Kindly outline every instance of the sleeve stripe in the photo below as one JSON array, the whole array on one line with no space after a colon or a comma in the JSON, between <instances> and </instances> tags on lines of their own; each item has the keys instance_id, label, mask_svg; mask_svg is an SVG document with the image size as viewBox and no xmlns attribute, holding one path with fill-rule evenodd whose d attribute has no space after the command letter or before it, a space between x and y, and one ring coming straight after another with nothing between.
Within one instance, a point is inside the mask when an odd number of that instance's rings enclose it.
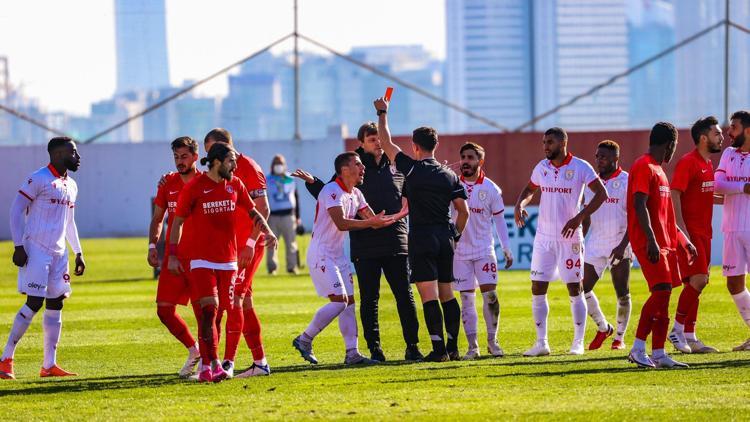
<instances>
[{"instance_id":1,"label":"sleeve stripe","mask_svg":"<svg viewBox=\"0 0 750 422\"><path fill-rule=\"evenodd\" d=\"M359 208L358 211L358 212L363 210L369 207L369 204L365 204L365 205Z\"/></svg>"},{"instance_id":2,"label":"sleeve stripe","mask_svg":"<svg viewBox=\"0 0 750 422\"><path fill-rule=\"evenodd\" d=\"M529 181L529 184L535 188L537 188L540 186L531 181Z\"/></svg>"},{"instance_id":3,"label":"sleeve stripe","mask_svg":"<svg viewBox=\"0 0 750 422\"><path fill-rule=\"evenodd\" d=\"M32 198L27 194L23 191L21 190L17 191L31 201L33 201L33 198Z\"/></svg>"},{"instance_id":4,"label":"sleeve stripe","mask_svg":"<svg viewBox=\"0 0 750 422\"><path fill-rule=\"evenodd\" d=\"M501 210L492 214L494 217L494 215L498 215L503 214L505 210L503 210L505 209Z\"/></svg>"},{"instance_id":5,"label":"sleeve stripe","mask_svg":"<svg viewBox=\"0 0 750 422\"><path fill-rule=\"evenodd\" d=\"M722 172L722 173L726 173L727 172L723 169L717 169L716 168L715 173Z\"/></svg>"}]
</instances>

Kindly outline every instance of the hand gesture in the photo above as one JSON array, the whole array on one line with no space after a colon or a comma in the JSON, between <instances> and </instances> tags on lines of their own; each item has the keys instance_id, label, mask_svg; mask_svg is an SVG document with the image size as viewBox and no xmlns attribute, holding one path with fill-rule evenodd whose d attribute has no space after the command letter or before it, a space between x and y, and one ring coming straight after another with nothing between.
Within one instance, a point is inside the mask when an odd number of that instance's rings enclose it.
<instances>
[{"instance_id":1,"label":"hand gesture","mask_svg":"<svg viewBox=\"0 0 750 422\"><path fill-rule=\"evenodd\" d=\"M570 238L574 236L576 229L582 225L583 216L577 215L569 220L562 229L561 233L564 238Z\"/></svg>"},{"instance_id":2,"label":"hand gesture","mask_svg":"<svg viewBox=\"0 0 750 422\"><path fill-rule=\"evenodd\" d=\"M389 105L389 101L387 101L384 97L380 97L374 101L374 106L377 111L385 111L387 112Z\"/></svg>"},{"instance_id":3,"label":"hand gesture","mask_svg":"<svg viewBox=\"0 0 750 422\"><path fill-rule=\"evenodd\" d=\"M167 174L163 174L158 182L158 187L160 188L166 184L167 180L166 178L173 173L165 173Z\"/></svg>"},{"instance_id":4,"label":"hand gesture","mask_svg":"<svg viewBox=\"0 0 750 422\"><path fill-rule=\"evenodd\" d=\"M385 227L393 224L394 220L393 216L389 215L385 215L384 211L383 211L371 217L366 220L372 228L377 229Z\"/></svg>"},{"instance_id":5,"label":"hand gesture","mask_svg":"<svg viewBox=\"0 0 750 422\"><path fill-rule=\"evenodd\" d=\"M301 169L297 169L290 175L293 177L299 178L309 184L314 183L315 179L313 175Z\"/></svg>"},{"instance_id":6,"label":"hand gesture","mask_svg":"<svg viewBox=\"0 0 750 422\"><path fill-rule=\"evenodd\" d=\"M273 250L277 248L278 246L278 240L274 233L273 233L269 231L268 233L264 235L264 239L265 245L269 250Z\"/></svg>"}]
</instances>

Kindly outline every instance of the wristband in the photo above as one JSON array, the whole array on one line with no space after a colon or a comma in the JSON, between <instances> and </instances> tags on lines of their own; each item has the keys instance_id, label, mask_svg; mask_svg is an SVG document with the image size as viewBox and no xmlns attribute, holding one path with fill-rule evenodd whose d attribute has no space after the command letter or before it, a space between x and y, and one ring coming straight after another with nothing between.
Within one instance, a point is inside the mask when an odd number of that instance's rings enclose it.
<instances>
[{"instance_id":1,"label":"wristband","mask_svg":"<svg viewBox=\"0 0 750 422\"><path fill-rule=\"evenodd\" d=\"M154 243L149 243L149 244L148 248L151 249L156 249L156 244Z\"/></svg>"},{"instance_id":2,"label":"wristband","mask_svg":"<svg viewBox=\"0 0 750 422\"><path fill-rule=\"evenodd\" d=\"M169 254L173 256L177 256L178 254L178 244L170 244L168 248Z\"/></svg>"},{"instance_id":3,"label":"wristband","mask_svg":"<svg viewBox=\"0 0 750 422\"><path fill-rule=\"evenodd\" d=\"M248 247L253 248L254 248L257 242L255 239L249 238L246 244Z\"/></svg>"},{"instance_id":4,"label":"wristband","mask_svg":"<svg viewBox=\"0 0 750 422\"><path fill-rule=\"evenodd\" d=\"M377 110L377 115L380 116L382 114L387 114L387 111L385 110Z\"/></svg>"}]
</instances>

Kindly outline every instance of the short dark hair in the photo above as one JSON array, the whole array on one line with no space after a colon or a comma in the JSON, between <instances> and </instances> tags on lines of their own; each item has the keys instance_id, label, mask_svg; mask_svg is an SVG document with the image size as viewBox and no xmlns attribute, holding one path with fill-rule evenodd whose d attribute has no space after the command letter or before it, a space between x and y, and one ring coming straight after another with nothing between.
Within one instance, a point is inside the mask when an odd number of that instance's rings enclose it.
<instances>
[{"instance_id":1,"label":"short dark hair","mask_svg":"<svg viewBox=\"0 0 750 422\"><path fill-rule=\"evenodd\" d=\"M701 135L706 135L710 130L714 126L719 124L718 119L712 115L707 117L698 119L691 127L691 135L695 145L698 145Z\"/></svg>"},{"instance_id":2,"label":"short dark hair","mask_svg":"<svg viewBox=\"0 0 750 422\"><path fill-rule=\"evenodd\" d=\"M207 156L201 159L200 161L202 165L208 165L209 170L212 167L214 159L223 162L230 152L234 152L234 148L229 144L221 142L216 142L212 146L208 152Z\"/></svg>"},{"instance_id":3,"label":"short dark hair","mask_svg":"<svg viewBox=\"0 0 750 422\"><path fill-rule=\"evenodd\" d=\"M473 142L468 141L470 142L467 142L461 147L459 152L462 153L467 150L471 150L475 151L479 159L483 159L485 155L485 151L483 147Z\"/></svg>"},{"instance_id":4,"label":"short dark hair","mask_svg":"<svg viewBox=\"0 0 750 422\"><path fill-rule=\"evenodd\" d=\"M607 149L613 151L617 155L619 155L620 147L618 143L612 140L604 140L599 143L597 147Z\"/></svg>"},{"instance_id":5,"label":"short dark hair","mask_svg":"<svg viewBox=\"0 0 750 422\"><path fill-rule=\"evenodd\" d=\"M357 134L357 138L360 142L364 142L365 137L372 135L378 135L378 128L376 123L372 121L369 121L360 126Z\"/></svg>"},{"instance_id":6,"label":"short dark hair","mask_svg":"<svg viewBox=\"0 0 750 422\"><path fill-rule=\"evenodd\" d=\"M740 110L735 112L731 115L730 121L735 119L740 120L741 125L745 128L750 127L750 111L744 110Z\"/></svg>"},{"instance_id":7,"label":"short dark hair","mask_svg":"<svg viewBox=\"0 0 750 422\"><path fill-rule=\"evenodd\" d=\"M562 141L566 141L568 140L568 136L566 132L563 128L557 127L554 127L547 129L544 134L546 136L552 136L556 138L557 140Z\"/></svg>"},{"instance_id":8,"label":"short dark hair","mask_svg":"<svg viewBox=\"0 0 750 422\"><path fill-rule=\"evenodd\" d=\"M177 149L187 147L191 153L196 154L198 153L198 143L193 139L189 136L181 136L172 141L171 148L175 153Z\"/></svg>"},{"instance_id":9,"label":"short dark hair","mask_svg":"<svg viewBox=\"0 0 750 422\"><path fill-rule=\"evenodd\" d=\"M55 150L69 143L74 142L72 138L62 136L64 137L57 137L51 138L49 142L47 147L48 153L52 153Z\"/></svg>"},{"instance_id":10,"label":"short dark hair","mask_svg":"<svg viewBox=\"0 0 750 422\"><path fill-rule=\"evenodd\" d=\"M428 152L433 152L438 142L438 136L437 132L434 128L430 127L419 127L413 131L412 141L416 144L422 149Z\"/></svg>"},{"instance_id":11,"label":"short dark hair","mask_svg":"<svg viewBox=\"0 0 750 422\"><path fill-rule=\"evenodd\" d=\"M671 123L667 122L657 122L650 131L649 145L653 146L670 144L677 141L678 137L678 133L675 127Z\"/></svg>"},{"instance_id":12,"label":"short dark hair","mask_svg":"<svg viewBox=\"0 0 750 422\"><path fill-rule=\"evenodd\" d=\"M337 175L341 175L341 170L344 166L348 166L354 158L355 158L359 155L355 152L350 151L339 154L336 158L334 162L335 171Z\"/></svg>"},{"instance_id":13,"label":"short dark hair","mask_svg":"<svg viewBox=\"0 0 750 422\"><path fill-rule=\"evenodd\" d=\"M229 131L223 128L214 128L208 132L204 138L204 143L205 143L212 139L216 142L226 143L230 145L233 145L232 137Z\"/></svg>"}]
</instances>

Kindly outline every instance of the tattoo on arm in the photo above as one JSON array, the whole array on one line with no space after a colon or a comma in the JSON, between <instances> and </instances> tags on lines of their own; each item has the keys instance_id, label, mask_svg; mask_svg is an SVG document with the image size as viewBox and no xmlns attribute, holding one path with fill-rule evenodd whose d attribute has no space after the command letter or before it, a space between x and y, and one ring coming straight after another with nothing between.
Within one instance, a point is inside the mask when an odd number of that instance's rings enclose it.
<instances>
[{"instance_id":1,"label":"tattoo on arm","mask_svg":"<svg viewBox=\"0 0 750 422\"><path fill-rule=\"evenodd\" d=\"M266 234L270 232L270 229L266 221L260 214L256 209L252 209L249 214L255 228L256 228L263 233Z\"/></svg>"}]
</instances>

